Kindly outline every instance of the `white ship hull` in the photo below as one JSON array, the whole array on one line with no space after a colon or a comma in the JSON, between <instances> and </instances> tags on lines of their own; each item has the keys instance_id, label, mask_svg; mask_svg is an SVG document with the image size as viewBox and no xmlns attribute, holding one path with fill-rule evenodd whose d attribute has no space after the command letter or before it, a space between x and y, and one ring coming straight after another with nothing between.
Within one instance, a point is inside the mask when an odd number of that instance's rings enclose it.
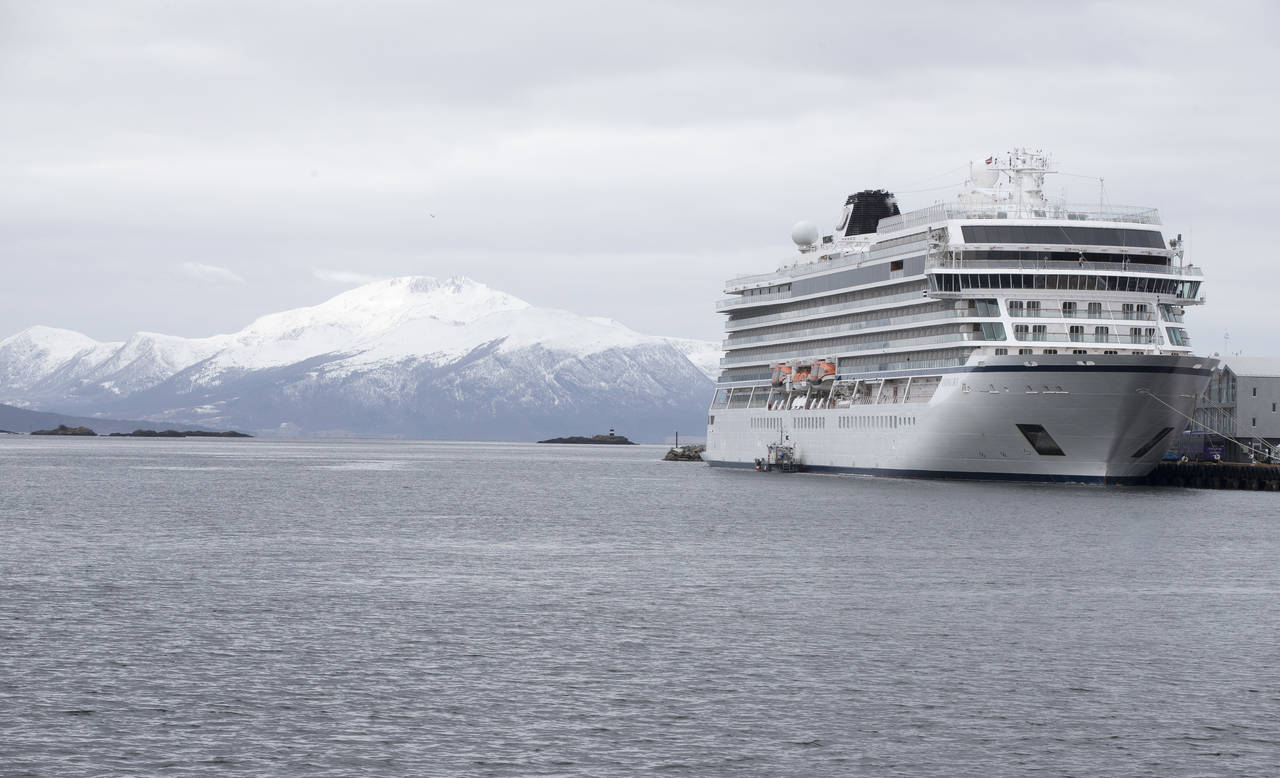
<instances>
[{"instance_id":1,"label":"white ship hull","mask_svg":"<svg viewBox=\"0 0 1280 778\"><path fill-rule=\"evenodd\" d=\"M1091 356L1087 362L1072 355L986 357L983 362L943 373L941 385L927 402L886 402L809 410L771 410L764 408L712 408L706 457L713 466L752 467L771 442L788 441L809 471L873 474L888 476L1119 483L1136 481L1148 474L1183 429L1217 361L1196 356ZM1019 426L1041 427L1051 440L1040 452Z\"/></svg>"}]
</instances>

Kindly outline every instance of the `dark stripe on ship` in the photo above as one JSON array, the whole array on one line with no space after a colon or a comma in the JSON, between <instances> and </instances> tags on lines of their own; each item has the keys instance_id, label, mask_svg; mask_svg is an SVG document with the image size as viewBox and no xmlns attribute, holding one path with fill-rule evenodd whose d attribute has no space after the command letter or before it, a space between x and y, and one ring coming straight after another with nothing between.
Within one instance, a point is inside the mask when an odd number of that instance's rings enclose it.
<instances>
[{"instance_id":1,"label":"dark stripe on ship","mask_svg":"<svg viewBox=\"0 0 1280 778\"><path fill-rule=\"evenodd\" d=\"M1071 483L1116 485L1144 483L1145 476L1112 477L1058 474L1009 473L870 468L827 466L807 466L804 472L879 476L884 477L959 480L1038 482L1043 483ZM754 463L708 460L709 466L735 469L754 469Z\"/></svg>"},{"instance_id":2,"label":"dark stripe on ship","mask_svg":"<svg viewBox=\"0 0 1280 778\"><path fill-rule=\"evenodd\" d=\"M1210 376L1213 372L1208 368L1199 368L1172 366L1078 365L1040 365L1030 366L1025 365L1008 365L936 368L924 368L873 374L838 374L835 380L847 381L858 380L877 380L907 377L984 372L1026 372L1030 371L1049 372L1153 373ZM731 384L760 385L767 382L767 378L746 379L738 381L721 379L717 383Z\"/></svg>"}]
</instances>

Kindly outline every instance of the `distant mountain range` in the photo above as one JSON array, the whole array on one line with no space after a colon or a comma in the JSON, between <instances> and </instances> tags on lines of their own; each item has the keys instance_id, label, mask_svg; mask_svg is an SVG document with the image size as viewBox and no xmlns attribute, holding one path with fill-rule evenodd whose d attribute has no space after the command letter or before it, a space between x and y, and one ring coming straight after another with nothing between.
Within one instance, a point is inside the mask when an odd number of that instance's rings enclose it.
<instances>
[{"instance_id":1,"label":"distant mountain range","mask_svg":"<svg viewBox=\"0 0 1280 778\"><path fill-rule=\"evenodd\" d=\"M691 436L702 434L720 352L716 343L639 334L614 321L537 307L467 278L404 277L363 285L318 305L264 316L237 333L192 339L141 332L124 342L103 343L73 331L36 326L0 341L0 402L31 410L55 410L63 414L139 418L156 425L238 429L263 434L519 440L600 433L612 427L636 440L659 441L679 430Z\"/></svg>"}]
</instances>

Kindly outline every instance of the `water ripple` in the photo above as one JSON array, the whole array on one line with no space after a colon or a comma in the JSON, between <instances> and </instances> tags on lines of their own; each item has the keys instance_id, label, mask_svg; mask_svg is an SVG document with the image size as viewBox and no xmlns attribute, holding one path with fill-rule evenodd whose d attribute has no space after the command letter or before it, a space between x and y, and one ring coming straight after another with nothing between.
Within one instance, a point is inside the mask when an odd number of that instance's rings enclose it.
<instances>
[{"instance_id":1,"label":"water ripple","mask_svg":"<svg viewBox=\"0 0 1280 778\"><path fill-rule=\"evenodd\" d=\"M548 451L545 447L411 443L226 441L110 448L90 439L53 446L0 440L0 773L7 775L461 775L498 776L962 774L1255 775L1272 773L1280 747L1280 674L1276 657L1279 525L1271 495L764 476L658 462L653 449Z\"/></svg>"}]
</instances>

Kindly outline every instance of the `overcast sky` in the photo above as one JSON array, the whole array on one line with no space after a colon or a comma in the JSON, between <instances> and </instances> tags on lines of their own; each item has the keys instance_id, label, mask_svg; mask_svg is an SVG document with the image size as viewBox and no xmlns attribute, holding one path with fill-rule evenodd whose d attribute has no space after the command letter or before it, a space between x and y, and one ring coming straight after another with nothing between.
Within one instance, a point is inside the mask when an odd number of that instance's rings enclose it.
<instances>
[{"instance_id":1,"label":"overcast sky","mask_svg":"<svg viewBox=\"0 0 1280 778\"><path fill-rule=\"evenodd\" d=\"M1109 202L1160 207L1167 231L1187 237L1190 260L1206 269L1208 306L1190 311L1189 326L1200 351L1241 350L1250 355L1277 355L1277 146L1279 14L1274 3L1027 3L581 2L27 2L0 0L0 255L5 273L0 338L34 324L68 327L106 341L143 329L191 337L233 331L264 313L315 303L367 279L409 274L466 275L540 305L611 317L643 332L719 339L721 323L713 308L729 276L772 270L791 254L790 228L800 218L830 230L848 192L889 187L908 210L954 195L968 162L1019 145L1044 147L1067 174L1104 177ZM1097 201L1097 181L1060 175L1047 189L1079 201Z\"/></svg>"}]
</instances>

